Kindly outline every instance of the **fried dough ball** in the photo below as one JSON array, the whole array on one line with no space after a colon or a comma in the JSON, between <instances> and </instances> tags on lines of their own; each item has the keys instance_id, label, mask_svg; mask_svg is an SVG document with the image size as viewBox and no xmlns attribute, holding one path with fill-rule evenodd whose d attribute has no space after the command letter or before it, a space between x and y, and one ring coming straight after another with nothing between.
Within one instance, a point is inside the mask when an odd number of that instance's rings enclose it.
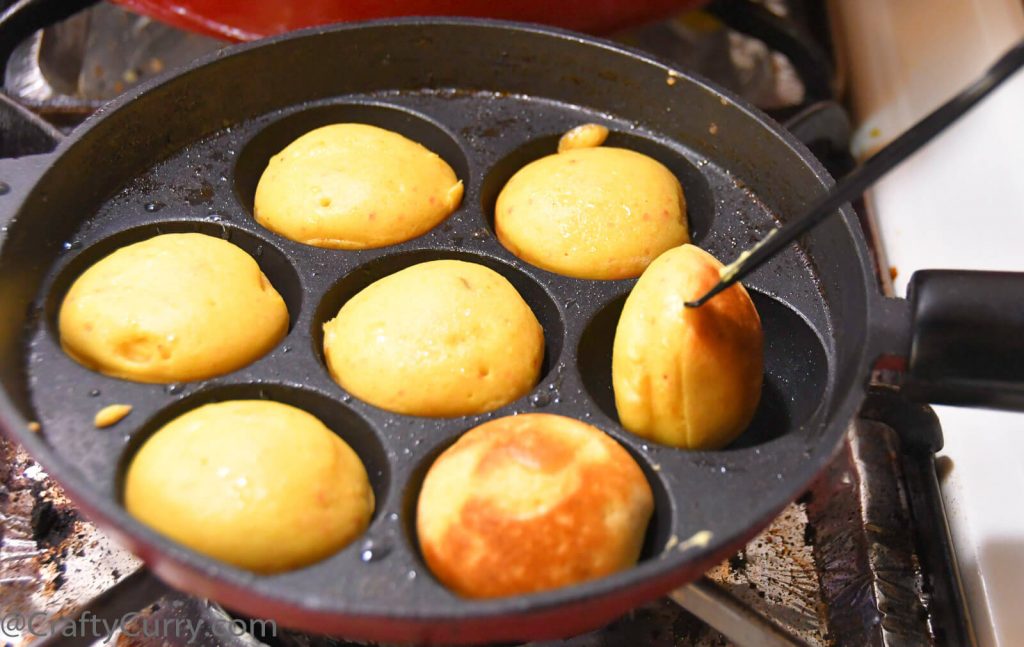
<instances>
[{"instance_id":1,"label":"fried dough ball","mask_svg":"<svg viewBox=\"0 0 1024 647\"><path fill-rule=\"evenodd\" d=\"M269 352L286 334L290 318L284 301L250 255L226 240L198 233L163 234L122 248L94 264L73 282L62 303L59 315L60 342L66 353L84 366L108 375L139 382L166 383L207 379L239 369Z\"/></svg>"},{"instance_id":2,"label":"fried dough ball","mask_svg":"<svg viewBox=\"0 0 1024 647\"><path fill-rule=\"evenodd\" d=\"M526 414L495 419L471 430L439 456L427 472L418 501L417 536L425 559L432 572L444 584L461 595L474 598L488 598L538 592L582 582L627 569L636 563L653 509L653 494L641 469L627 451L599 429L572 418L548 414Z\"/></svg>"},{"instance_id":3,"label":"fried dough ball","mask_svg":"<svg viewBox=\"0 0 1024 647\"><path fill-rule=\"evenodd\" d=\"M689 241L685 196L680 183L668 168L649 156L628 149L600 146L607 129L589 124L569 132L561 140L558 153L541 158L520 169L507 183L498 196L495 211L495 229L500 242L515 255L536 266L559 274L586 279L619 279L637 277L660 253Z\"/></svg>"},{"instance_id":4,"label":"fried dough ball","mask_svg":"<svg viewBox=\"0 0 1024 647\"><path fill-rule=\"evenodd\" d=\"M366 124L345 123L321 127L301 136L272 158L260 179L255 193L254 216L261 225L289 239L313 246L340 249L367 249L396 244L424 234L442 221L459 206L463 193L463 185L449 165L435 153L400 134Z\"/></svg>"},{"instance_id":5,"label":"fried dough ball","mask_svg":"<svg viewBox=\"0 0 1024 647\"><path fill-rule=\"evenodd\" d=\"M123 501L129 513L152 529L196 551L238 567L261 573L274 573L306 566L338 551L366 530L374 509L374 496L363 464L351 447L310 413L282 403L263 400L238 400L208 404L183 414L162 427L143 444L127 469Z\"/></svg>"},{"instance_id":6,"label":"fried dough ball","mask_svg":"<svg viewBox=\"0 0 1024 647\"><path fill-rule=\"evenodd\" d=\"M655 441L687 449L718 449L734 441L748 426L759 403L763 374L763 336L759 316L746 289L737 283L698 308L687 308L683 302L699 297L718 282L722 264L711 255L691 244L665 252L649 266L628 296L617 327L613 349L612 377L616 405L621 423L627 430Z\"/></svg>"},{"instance_id":7,"label":"fried dough ball","mask_svg":"<svg viewBox=\"0 0 1024 647\"><path fill-rule=\"evenodd\" d=\"M435 417L468 415L494 410L526 394L537 382L544 353L543 330L529 306L510 283L497 272L476 263L453 260L437 260L418 264L376 281L345 303L335 318L324 325L324 351L331 374L337 383L359 398L384 409L405 414Z\"/></svg>"}]
</instances>

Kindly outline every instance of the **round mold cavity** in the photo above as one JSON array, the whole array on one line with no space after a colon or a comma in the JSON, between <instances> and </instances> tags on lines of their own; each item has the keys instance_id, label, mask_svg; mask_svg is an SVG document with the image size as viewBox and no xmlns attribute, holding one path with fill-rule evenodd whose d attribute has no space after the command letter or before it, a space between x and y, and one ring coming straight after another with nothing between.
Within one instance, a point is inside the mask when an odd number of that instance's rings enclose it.
<instances>
[{"instance_id":1,"label":"round mold cavity","mask_svg":"<svg viewBox=\"0 0 1024 647\"><path fill-rule=\"evenodd\" d=\"M437 260L457 260L475 263L488 267L504 277L512 284L532 310L544 332L544 357L538 382L542 382L557 364L563 345L565 329L560 312L555 300L544 286L531 276L507 262L491 256L470 252L434 249L426 249L405 252L379 257L350 272L328 290L315 311L310 332L310 338L316 354L326 372L327 368L323 348L323 327L326 322L334 318L345 303L365 288L378 280L419 263Z\"/></svg>"},{"instance_id":2,"label":"round mold cavity","mask_svg":"<svg viewBox=\"0 0 1024 647\"><path fill-rule=\"evenodd\" d=\"M675 532L675 508L667 486L652 463L650 457L629 444L621 441L612 434L590 421L582 421L601 430L628 452L642 470L653 494L654 510L648 523L637 564L659 557ZM433 463L463 435L476 427L471 427L455 437L445 439L423 456L410 471L401 498L403 530L422 571L430 575L439 585L444 586L436 578L426 564L418 541L417 522L417 510L418 500L424 479Z\"/></svg>"},{"instance_id":3,"label":"round mold cavity","mask_svg":"<svg viewBox=\"0 0 1024 647\"><path fill-rule=\"evenodd\" d=\"M603 146L629 149L646 155L665 165L678 179L683 189L687 205L687 217L691 241L698 245L711 230L715 214L715 205L713 191L707 179L694 163L678 148L647 137L612 130ZM486 219L490 232L494 234L495 205L500 192L515 173L530 163L543 157L557 153L560 134L537 138L517 148L494 164L483 179L480 189L481 207Z\"/></svg>"},{"instance_id":4,"label":"round mold cavity","mask_svg":"<svg viewBox=\"0 0 1024 647\"><path fill-rule=\"evenodd\" d=\"M331 397L309 389L294 386L270 383L223 385L204 389L175 402L157 412L131 438L119 459L115 486L118 500L123 504L123 491L125 476L133 458L146 441L164 425L187 412L211 403L235 400L269 400L293 406L314 415L353 449L362 461L375 496L376 504L372 519L376 519L390 489L391 469L383 443L370 423L348 407Z\"/></svg>"},{"instance_id":5,"label":"round mold cavity","mask_svg":"<svg viewBox=\"0 0 1024 647\"><path fill-rule=\"evenodd\" d=\"M764 381L759 405L750 426L724 450L733 450L760 445L799 429L816 411L825 394L828 377L828 360L820 339L806 320L784 303L772 297L747 288L761 318L764 335ZM585 389L600 410L613 420L619 421L615 404L612 382L612 352L615 333L627 295L622 295L605 305L586 326L578 346L578 366Z\"/></svg>"},{"instance_id":6,"label":"round mold cavity","mask_svg":"<svg viewBox=\"0 0 1024 647\"><path fill-rule=\"evenodd\" d=\"M639 451L631 445L615 439L623 448L627 450L642 470L651 488L654 501L654 510L646 531L639 558L638 563L657 557L663 553L665 547L674 533L676 521L673 500L666 485L652 463L649 455Z\"/></svg>"},{"instance_id":7,"label":"round mold cavity","mask_svg":"<svg viewBox=\"0 0 1024 647\"><path fill-rule=\"evenodd\" d=\"M236 195L241 204L252 214L256 187L271 157L278 153L295 140L311 131L324 126L341 123L359 123L375 126L398 133L438 154L452 168L467 190L469 183L469 168L466 156L456 138L438 123L423 115L399 106L376 103L320 104L285 115L266 126L243 145L233 170L233 184Z\"/></svg>"},{"instance_id":8,"label":"round mold cavity","mask_svg":"<svg viewBox=\"0 0 1024 647\"><path fill-rule=\"evenodd\" d=\"M298 273L285 253L267 239L230 223L201 220L175 220L150 223L116 233L86 247L65 263L57 272L48 292L45 304L45 315L50 331L59 342L58 316L64 297L75 280L91 266L119 249L163 234L184 233L200 233L225 240L237 246L254 258L273 286L284 299L289 315L289 332L294 325L300 313L302 302L302 289Z\"/></svg>"}]
</instances>

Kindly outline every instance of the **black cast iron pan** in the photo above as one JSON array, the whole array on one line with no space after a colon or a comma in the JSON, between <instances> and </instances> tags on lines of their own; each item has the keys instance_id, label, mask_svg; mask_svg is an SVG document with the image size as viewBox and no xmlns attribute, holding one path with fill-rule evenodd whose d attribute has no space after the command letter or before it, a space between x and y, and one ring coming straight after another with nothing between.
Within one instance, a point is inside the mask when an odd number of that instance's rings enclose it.
<instances>
[{"instance_id":1,"label":"black cast iron pan","mask_svg":"<svg viewBox=\"0 0 1024 647\"><path fill-rule=\"evenodd\" d=\"M766 333L766 380L761 407L749 431L724 451L685 452L645 442L618 426L610 386L610 354L616 319L633 281L595 282L560 277L522 263L494 240L490 214L500 186L523 163L553 151L558 134L583 122L605 123L614 133L608 142L657 157L678 175L687 193L694 241L727 260L824 191L830 180L804 147L760 114L707 83L627 49L567 32L488 21L442 19L378 22L306 31L231 50L116 100L74 132L49 155L7 162L0 169L12 191L0 198L0 350L0 418L7 433L37 457L92 519L139 554L158 575L176 587L219 600L232 609L306 630L387 641L469 642L565 636L592 628L703 573L753 536L828 463L863 396L864 384L876 358L908 356L911 305L879 296L856 218L846 209L748 278ZM596 424L622 443L641 463L656 495L656 510L639 565L614 577L537 595L485 601L462 600L434 581L416 549L413 510L420 480L432 459L462 432L492 417L535 410L565 414ZM264 396L303 407L323 419L356 449L368 468L379 505L366 537L318 564L294 572L262 577L221 564L169 542L133 521L118 502L123 467L144 438L169 418L209 400ZM480 261L507 276L529 302L546 330L544 377L531 394L489 415L437 420L389 414L352 398L330 380L320 353L320 326L348 297L377 278L413 263L438 257ZM165 386L136 384L91 373L62 354L54 317L65 289L80 271L121 245L173 231L199 231L229 239L252 254L284 297L291 313L291 332L273 352L243 370L207 382ZM388 248L358 252L315 249L285 240L257 226L250 214L255 183L269 156L310 128L337 121L369 122L401 132L440 153L467 184L462 206L448 221L419 239ZM1020 370L966 375L972 393L1015 393L995 381L1019 378ZM951 384L928 334L914 342L934 383ZM113 402L133 404L131 416L109 430L93 428L94 412ZM924 285L931 322L947 313L939 275ZM957 338L964 326L938 327ZM1003 308L999 320L1023 314ZM964 383L946 394L961 397Z\"/></svg>"}]
</instances>

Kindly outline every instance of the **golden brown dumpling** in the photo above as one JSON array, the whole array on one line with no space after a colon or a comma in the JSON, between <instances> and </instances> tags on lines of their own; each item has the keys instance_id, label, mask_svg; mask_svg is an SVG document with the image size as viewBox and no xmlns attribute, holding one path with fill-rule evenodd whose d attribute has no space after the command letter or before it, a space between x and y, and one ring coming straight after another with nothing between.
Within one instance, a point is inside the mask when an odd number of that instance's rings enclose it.
<instances>
[{"instance_id":1,"label":"golden brown dumpling","mask_svg":"<svg viewBox=\"0 0 1024 647\"><path fill-rule=\"evenodd\" d=\"M348 301L324 328L324 351L331 374L340 385L359 398L384 409L404 414L439 417L475 414L493 410L527 393L537 382L544 353L543 330L529 306L510 283L498 273L479 264L453 260L439 260L414 265L375 282Z\"/></svg>"},{"instance_id":2,"label":"golden brown dumpling","mask_svg":"<svg viewBox=\"0 0 1024 647\"><path fill-rule=\"evenodd\" d=\"M621 423L627 430L655 441L687 449L719 449L736 439L749 424L759 403L763 371L763 336L759 316L745 288L737 283L698 308L685 308L684 302L699 297L717 283L722 265L711 255L691 244L665 252L648 267L628 297L616 329L613 351L612 377L616 404Z\"/></svg>"},{"instance_id":3,"label":"golden brown dumpling","mask_svg":"<svg viewBox=\"0 0 1024 647\"><path fill-rule=\"evenodd\" d=\"M679 181L664 165L645 155L626 149L591 145L603 140L599 131L582 129L566 134L559 153L536 160L518 171L502 189L495 207L495 229L500 242L515 255L532 264L547 270L572 277L590 279L619 279L639 276L651 261L664 251L689 241L685 198Z\"/></svg>"},{"instance_id":4,"label":"golden brown dumpling","mask_svg":"<svg viewBox=\"0 0 1024 647\"><path fill-rule=\"evenodd\" d=\"M374 496L362 461L346 443L313 415L283 403L261 400L241 400L208 404L173 419L146 441L134 457L127 472L123 500L129 513L146 525L180 543L213 558L259 573L273 573L305 566L337 552L366 530L374 509Z\"/></svg>"},{"instance_id":5,"label":"golden brown dumpling","mask_svg":"<svg viewBox=\"0 0 1024 647\"><path fill-rule=\"evenodd\" d=\"M263 226L287 238L313 246L341 249L361 249L388 246L420 236L438 224L458 207L463 193L463 185L449 165L435 153L400 134L365 124L345 123L321 127L300 137L271 159L257 186L254 205L255 219Z\"/></svg>"},{"instance_id":6,"label":"golden brown dumpling","mask_svg":"<svg viewBox=\"0 0 1024 647\"><path fill-rule=\"evenodd\" d=\"M290 318L285 303L251 256L226 240L197 233L163 234L119 249L90 267L72 284L61 305L59 317L60 340L65 351L79 363L105 374L138 382L165 383L206 379L241 368L269 352L286 334Z\"/></svg>"},{"instance_id":7,"label":"golden brown dumpling","mask_svg":"<svg viewBox=\"0 0 1024 647\"><path fill-rule=\"evenodd\" d=\"M417 538L429 568L443 584L466 597L487 598L538 592L586 581L628 568L637 562L653 506L653 494L640 467L624 448L598 429L575 419L549 414L526 414L495 419L469 431L436 459L427 474L417 503Z\"/></svg>"}]
</instances>

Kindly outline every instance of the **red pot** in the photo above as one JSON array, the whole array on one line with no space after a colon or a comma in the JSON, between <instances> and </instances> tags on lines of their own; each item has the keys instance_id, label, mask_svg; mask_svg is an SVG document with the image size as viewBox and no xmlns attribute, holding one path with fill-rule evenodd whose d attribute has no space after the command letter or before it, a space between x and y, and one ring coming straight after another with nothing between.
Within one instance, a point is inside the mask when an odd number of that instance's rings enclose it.
<instances>
[{"instance_id":1,"label":"red pot","mask_svg":"<svg viewBox=\"0 0 1024 647\"><path fill-rule=\"evenodd\" d=\"M315 0L292 1L269 0L114 0L131 10L182 28L232 40L251 40L296 29L322 24L399 16L474 16L543 23L580 31L599 34L664 17L673 13L703 5L707 0L508 0L501 2L489 2L485 0Z\"/></svg>"}]
</instances>

